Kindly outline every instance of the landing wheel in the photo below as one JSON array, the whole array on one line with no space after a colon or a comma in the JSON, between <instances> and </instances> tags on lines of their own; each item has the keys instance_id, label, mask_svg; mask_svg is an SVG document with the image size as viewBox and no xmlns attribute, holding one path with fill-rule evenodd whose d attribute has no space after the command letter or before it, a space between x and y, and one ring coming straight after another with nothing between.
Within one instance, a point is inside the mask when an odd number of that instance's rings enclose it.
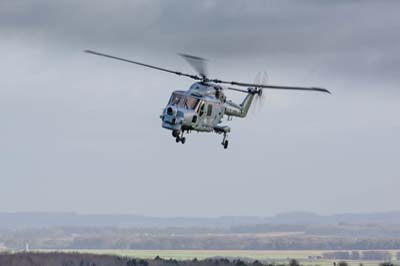
<instances>
[{"instance_id":1,"label":"landing wheel","mask_svg":"<svg viewBox=\"0 0 400 266\"><path fill-rule=\"evenodd\" d=\"M228 148L229 141L228 143L227 136L228 138L227 133L228 132L224 132L224 134L223 139L221 143L225 150L226 149Z\"/></svg>"},{"instance_id":2,"label":"landing wheel","mask_svg":"<svg viewBox=\"0 0 400 266\"><path fill-rule=\"evenodd\" d=\"M184 144L186 140L185 136L184 138L183 136L180 140L182 144Z\"/></svg>"},{"instance_id":3,"label":"landing wheel","mask_svg":"<svg viewBox=\"0 0 400 266\"><path fill-rule=\"evenodd\" d=\"M229 144L228 140L225 140L223 144L224 149L227 149L228 148L228 144Z\"/></svg>"},{"instance_id":4,"label":"landing wheel","mask_svg":"<svg viewBox=\"0 0 400 266\"><path fill-rule=\"evenodd\" d=\"M180 142L180 140L181 140L179 136L177 136L176 139L176 143Z\"/></svg>"}]
</instances>

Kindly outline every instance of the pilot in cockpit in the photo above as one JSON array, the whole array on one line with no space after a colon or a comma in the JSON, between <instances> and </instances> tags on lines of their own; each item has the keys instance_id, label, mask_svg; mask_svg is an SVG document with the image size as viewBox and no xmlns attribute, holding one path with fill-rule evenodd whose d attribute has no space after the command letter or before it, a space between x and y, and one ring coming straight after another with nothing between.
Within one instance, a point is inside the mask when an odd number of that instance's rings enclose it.
<instances>
[{"instance_id":1,"label":"pilot in cockpit","mask_svg":"<svg viewBox=\"0 0 400 266\"><path fill-rule=\"evenodd\" d=\"M184 102L184 107L190 110L194 110L198 105L198 104L200 101L201 100L192 96L187 96Z\"/></svg>"}]
</instances>

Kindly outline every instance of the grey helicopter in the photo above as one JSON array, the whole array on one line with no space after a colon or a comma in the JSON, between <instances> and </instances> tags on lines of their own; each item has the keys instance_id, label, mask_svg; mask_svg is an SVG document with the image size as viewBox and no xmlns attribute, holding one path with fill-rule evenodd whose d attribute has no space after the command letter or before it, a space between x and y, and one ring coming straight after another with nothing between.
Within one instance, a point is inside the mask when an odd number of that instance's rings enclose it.
<instances>
[{"instance_id":1,"label":"grey helicopter","mask_svg":"<svg viewBox=\"0 0 400 266\"><path fill-rule=\"evenodd\" d=\"M255 97L261 97L264 89L290 90L311 91L321 92L330 94L329 90L322 88L314 87L281 86L275 85L257 84L222 80L209 78L206 72L205 59L195 56L184 54L179 54L197 71L197 75L180 72L127 59L90 50L84 52L96 55L126 62L189 78L196 80L187 91L179 90L173 91L167 105L160 116L163 128L171 130L176 142L184 144L186 140L184 133L190 133L191 131L204 132L213 132L224 135L221 143L225 150L229 147L228 135L231 131L230 127L226 125L222 125L223 117L227 115L228 121L235 117L245 118L246 117ZM224 92L225 90L229 90L247 94L242 102L238 103L228 100ZM246 87L246 89L239 88Z\"/></svg>"}]
</instances>

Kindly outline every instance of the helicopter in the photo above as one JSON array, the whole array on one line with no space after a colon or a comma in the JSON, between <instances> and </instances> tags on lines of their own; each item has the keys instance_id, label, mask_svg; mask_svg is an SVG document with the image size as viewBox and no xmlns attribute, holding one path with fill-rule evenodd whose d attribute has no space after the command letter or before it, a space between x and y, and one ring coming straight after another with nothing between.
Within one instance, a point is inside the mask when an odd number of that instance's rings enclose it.
<instances>
[{"instance_id":1,"label":"helicopter","mask_svg":"<svg viewBox=\"0 0 400 266\"><path fill-rule=\"evenodd\" d=\"M184 54L179 54L196 70L197 74L189 74L177 71L119 57L90 50L85 50L84 52L95 55L126 62L196 80L187 91L179 90L173 91L168 103L160 116L162 123L162 127L172 131L172 135L177 143L185 144L186 140L184 133L190 133L191 131L204 132L213 132L224 135L221 143L224 149L228 149L228 133L232 132L229 126L221 124L225 115L230 120L234 117L244 118L246 117L255 97L261 97L264 89L292 90L311 91L321 92L331 94L329 90L317 87L304 87L257 84L233 81L227 81L209 78L206 71L205 59L196 56ZM226 89L246 94L242 102L238 103L228 100L225 94Z\"/></svg>"}]
</instances>

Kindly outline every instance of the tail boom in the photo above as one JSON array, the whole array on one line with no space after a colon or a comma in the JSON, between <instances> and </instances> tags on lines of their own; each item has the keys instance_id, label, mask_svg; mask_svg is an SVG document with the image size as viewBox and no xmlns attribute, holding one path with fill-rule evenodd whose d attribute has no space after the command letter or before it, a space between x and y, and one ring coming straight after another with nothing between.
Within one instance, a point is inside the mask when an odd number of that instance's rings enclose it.
<instances>
[{"instance_id":1,"label":"tail boom","mask_svg":"<svg viewBox=\"0 0 400 266\"><path fill-rule=\"evenodd\" d=\"M243 101L240 105L235 103L231 101L226 101L225 114L228 116L232 116L239 117L243 118L247 116L249 110L256 94L260 94L261 92L262 91L255 88L248 88L248 93Z\"/></svg>"}]
</instances>

